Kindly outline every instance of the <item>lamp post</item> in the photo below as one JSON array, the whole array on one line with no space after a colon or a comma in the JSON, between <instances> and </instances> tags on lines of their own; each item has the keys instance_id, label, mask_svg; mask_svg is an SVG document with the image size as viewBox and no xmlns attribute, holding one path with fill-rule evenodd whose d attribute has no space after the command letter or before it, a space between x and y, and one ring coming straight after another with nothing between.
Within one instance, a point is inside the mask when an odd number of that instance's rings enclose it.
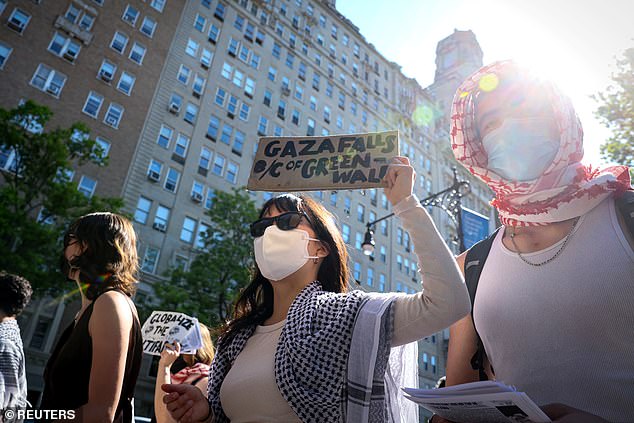
<instances>
[{"instance_id":1,"label":"lamp post","mask_svg":"<svg viewBox=\"0 0 634 423\"><path fill-rule=\"evenodd\" d=\"M465 250L462 227L461 206L461 198L465 195L470 192L470 186L468 181L458 179L457 171L456 167L453 167L453 183L450 187L429 196L419 201L424 206L432 206L439 207L447 213L456 226L458 235L454 238L459 242L459 249L461 253ZM375 242L373 229L377 223L394 216L394 212L366 224L366 230L362 247L363 253L369 257L374 251Z\"/></svg>"}]
</instances>

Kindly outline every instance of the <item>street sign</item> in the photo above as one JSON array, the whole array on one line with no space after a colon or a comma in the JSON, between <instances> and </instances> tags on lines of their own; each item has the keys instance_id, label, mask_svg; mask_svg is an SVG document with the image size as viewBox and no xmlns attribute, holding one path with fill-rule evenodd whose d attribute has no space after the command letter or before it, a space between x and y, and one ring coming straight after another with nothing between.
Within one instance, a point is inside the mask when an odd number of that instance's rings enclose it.
<instances>
[{"instance_id":1,"label":"street sign","mask_svg":"<svg viewBox=\"0 0 634 423\"><path fill-rule=\"evenodd\" d=\"M463 240L465 249L469 249L476 243L489 235L489 218L467 208L463 207L461 209L461 214L463 233Z\"/></svg>"}]
</instances>

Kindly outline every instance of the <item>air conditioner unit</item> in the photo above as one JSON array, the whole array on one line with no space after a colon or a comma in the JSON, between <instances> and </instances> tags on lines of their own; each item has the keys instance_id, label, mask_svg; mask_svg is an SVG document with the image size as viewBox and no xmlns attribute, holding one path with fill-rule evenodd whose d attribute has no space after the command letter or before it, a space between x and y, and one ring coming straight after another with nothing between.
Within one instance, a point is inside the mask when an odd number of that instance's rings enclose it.
<instances>
[{"instance_id":1,"label":"air conditioner unit","mask_svg":"<svg viewBox=\"0 0 634 423\"><path fill-rule=\"evenodd\" d=\"M202 62L201 63L201 67L205 69L209 69L209 67L210 67L208 63Z\"/></svg>"},{"instance_id":2,"label":"air conditioner unit","mask_svg":"<svg viewBox=\"0 0 634 423\"><path fill-rule=\"evenodd\" d=\"M106 116L105 122L109 125L116 127L118 123L117 118L113 116Z\"/></svg>"},{"instance_id":3,"label":"air conditioner unit","mask_svg":"<svg viewBox=\"0 0 634 423\"><path fill-rule=\"evenodd\" d=\"M286 96L289 96L291 91L290 92L290 88L284 87L282 87L281 90L282 94Z\"/></svg>"},{"instance_id":4,"label":"air conditioner unit","mask_svg":"<svg viewBox=\"0 0 634 423\"><path fill-rule=\"evenodd\" d=\"M60 92L60 87L56 85L49 85L46 90L49 93L55 96L58 96Z\"/></svg>"},{"instance_id":5,"label":"air conditioner unit","mask_svg":"<svg viewBox=\"0 0 634 423\"><path fill-rule=\"evenodd\" d=\"M151 170L149 170L147 175L148 179L155 182L158 182L160 178L160 174L158 172Z\"/></svg>"},{"instance_id":6,"label":"air conditioner unit","mask_svg":"<svg viewBox=\"0 0 634 423\"><path fill-rule=\"evenodd\" d=\"M203 197L202 194L201 194L197 192L193 192L191 196L192 200L193 201L198 203L202 202Z\"/></svg>"},{"instance_id":7,"label":"air conditioner unit","mask_svg":"<svg viewBox=\"0 0 634 423\"><path fill-rule=\"evenodd\" d=\"M155 229L161 232L165 232L166 230L166 224L162 222L154 222L152 226Z\"/></svg>"},{"instance_id":8,"label":"air conditioner unit","mask_svg":"<svg viewBox=\"0 0 634 423\"><path fill-rule=\"evenodd\" d=\"M171 113L176 114L178 114L180 110L180 106L177 103L171 102L168 107L168 111Z\"/></svg>"},{"instance_id":9,"label":"air conditioner unit","mask_svg":"<svg viewBox=\"0 0 634 423\"><path fill-rule=\"evenodd\" d=\"M63 55L64 58L72 62L76 59L77 55L77 52L71 50L67 50Z\"/></svg>"},{"instance_id":10,"label":"air conditioner unit","mask_svg":"<svg viewBox=\"0 0 634 423\"><path fill-rule=\"evenodd\" d=\"M99 74L99 77L104 81L108 83L109 83L112 81L113 75L106 71L102 70L101 70Z\"/></svg>"},{"instance_id":11,"label":"air conditioner unit","mask_svg":"<svg viewBox=\"0 0 634 423\"><path fill-rule=\"evenodd\" d=\"M128 22L134 25L135 19L132 15L127 15L127 14L123 16L123 19Z\"/></svg>"}]
</instances>

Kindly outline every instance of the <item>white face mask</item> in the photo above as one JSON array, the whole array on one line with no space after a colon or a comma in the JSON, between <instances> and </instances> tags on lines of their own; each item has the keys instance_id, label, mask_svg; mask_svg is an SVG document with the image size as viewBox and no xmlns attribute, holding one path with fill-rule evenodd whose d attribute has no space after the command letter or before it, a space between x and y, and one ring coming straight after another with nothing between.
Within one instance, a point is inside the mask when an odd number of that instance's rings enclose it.
<instances>
[{"instance_id":1,"label":"white face mask","mask_svg":"<svg viewBox=\"0 0 634 423\"><path fill-rule=\"evenodd\" d=\"M274 224L267 228L261 237L255 238L254 242L255 260L263 276L272 281L278 281L294 273L298 270L310 259L319 258L318 256L309 256L308 249L308 244L310 240L319 241L318 239L310 238L306 231L299 229L295 229L283 231Z\"/></svg>"},{"instance_id":2,"label":"white face mask","mask_svg":"<svg viewBox=\"0 0 634 423\"><path fill-rule=\"evenodd\" d=\"M552 120L544 118L507 118L500 127L496 128L483 137L482 144L488 156L488 169L508 180L517 181L527 181L537 179L551 163L559 148L559 139L553 138L551 128Z\"/></svg>"}]
</instances>

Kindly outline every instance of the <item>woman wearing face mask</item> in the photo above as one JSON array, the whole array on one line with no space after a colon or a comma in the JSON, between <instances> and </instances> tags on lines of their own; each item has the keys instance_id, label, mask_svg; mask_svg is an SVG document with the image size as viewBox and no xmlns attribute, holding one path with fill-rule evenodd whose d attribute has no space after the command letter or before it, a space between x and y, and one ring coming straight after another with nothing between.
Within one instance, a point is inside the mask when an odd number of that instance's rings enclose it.
<instances>
[{"instance_id":1,"label":"woman wearing face mask","mask_svg":"<svg viewBox=\"0 0 634 423\"><path fill-rule=\"evenodd\" d=\"M62 273L77 284L81 297L81 308L74 320L61 336L47 364L44 376L45 385L41 408L52 410L75 410L77 421L92 422L132 422L132 399L142 357L142 340L141 329L135 306L130 298L135 290L138 263L135 232L130 222L121 216L110 213L94 213L81 217L70 226L64 238L64 251L61 260Z\"/></svg>"},{"instance_id":2,"label":"woman wearing face mask","mask_svg":"<svg viewBox=\"0 0 634 423\"><path fill-rule=\"evenodd\" d=\"M634 241L626 227L625 217L615 207L615 199L631 186L628 170L624 165L597 169L583 165L583 131L570 101L553 84L542 80L510 60L485 66L465 81L455 94L452 115L452 148L457 159L496 193L493 201L503 225L494 237L477 285L473 313L451 326L446 381L448 386L480 380L479 370L471 365L472 357L477 358L478 333L482 340L488 361L488 375L527 393L537 404L564 403L543 408L556 421L584 422L597 421L634 421L634 379L628 376L634 373L634 339L629 335L634 317L634 283ZM465 263L466 253L457 258L461 268L474 267Z\"/></svg>"},{"instance_id":3,"label":"woman wearing face mask","mask_svg":"<svg viewBox=\"0 0 634 423\"><path fill-rule=\"evenodd\" d=\"M416 406L399 396L401 386L415 384L417 378L416 357L410 348L392 348L410 343L436 332L469 312L468 295L452 256L427 213L412 193L414 172L407 158L397 158L387 171L385 193L412 239L422 271L424 291L415 295L366 294L360 291L347 292L349 280L348 258L344 242L331 214L308 196L280 195L264 204L260 219L251 225L257 266L253 281L243 292L236 305L233 320L227 324L218 342L216 357L211 367L208 402L198 389L180 385L166 385L162 388L169 394L163 398L173 418L183 422L209 421L218 422L357 422L412 421L417 418Z\"/></svg>"}]
</instances>

